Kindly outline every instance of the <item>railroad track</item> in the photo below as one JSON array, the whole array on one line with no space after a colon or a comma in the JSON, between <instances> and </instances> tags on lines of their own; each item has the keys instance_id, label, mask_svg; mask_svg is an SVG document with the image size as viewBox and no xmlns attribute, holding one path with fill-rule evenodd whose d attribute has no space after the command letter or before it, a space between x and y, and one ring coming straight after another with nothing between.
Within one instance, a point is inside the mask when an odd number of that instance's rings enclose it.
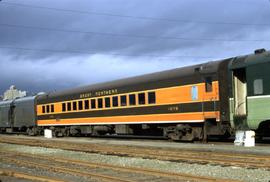
<instances>
[{"instance_id":1,"label":"railroad track","mask_svg":"<svg viewBox=\"0 0 270 182\"><path fill-rule=\"evenodd\" d=\"M153 148L140 147L124 146L107 145L89 144L85 143L83 144L71 142L56 141L46 140L18 138L2 137L0 137L0 142L7 143L24 145L44 147L53 148L57 148L67 150L101 154L132 157L138 157L150 159L156 159L165 161L178 162L196 163L203 164L209 164L225 166L233 166L249 168L262 168L270 170L270 156L261 156L248 154L228 153L213 152L184 150Z\"/></svg>"},{"instance_id":2,"label":"railroad track","mask_svg":"<svg viewBox=\"0 0 270 182\"><path fill-rule=\"evenodd\" d=\"M33 175L28 173L18 172L14 170L1 169L0 167L0 176L5 176L12 177L18 179L25 179L33 181L48 182L64 182L63 180L52 178L50 178L46 176L39 176Z\"/></svg>"},{"instance_id":3,"label":"railroad track","mask_svg":"<svg viewBox=\"0 0 270 182\"><path fill-rule=\"evenodd\" d=\"M69 159L49 156L47 155L42 155L22 153L6 151L0 151L1 160L8 163L12 163L16 164L20 166L29 167L37 167L41 169L62 173L66 173L72 175L93 178L97 180L117 182L146 181L160 181L194 181L211 182L215 181L230 182L236 182L237 180L218 179L210 177L197 176L186 174L166 172L148 169L137 168L131 167L125 167L107 164L89 162ZM136 178L128 176L130 174L136 174ZM104 173L105 170L108 174L108 169L110 175ZM72 169L70 169L70 165L72 165ZM69 167L64 167L68 164ZM94 170L94 168L95 172L89 172ZM124 175L125 173L124 177L119 177Z\"/></svg>"}]
</instances>

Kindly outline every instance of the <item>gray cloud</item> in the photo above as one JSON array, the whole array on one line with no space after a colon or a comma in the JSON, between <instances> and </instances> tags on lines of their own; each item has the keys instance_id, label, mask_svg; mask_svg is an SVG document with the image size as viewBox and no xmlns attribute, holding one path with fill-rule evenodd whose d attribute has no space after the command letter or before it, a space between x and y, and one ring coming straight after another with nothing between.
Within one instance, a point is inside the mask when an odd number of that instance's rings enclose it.
<instances>
[{"instance_id":1,"label":"gray cloud","mask_svg":"<svg viewBox=\"0 0 270 182\"><path fill-rule=\"evenodd\" d=\"M139 36L152 36L157 38L145 38L122 36L108 36L104 35L41 30L0 26L0 46L20 47L42 50L61 50L67 52L36 51L0 48L1 69L0 76L1 85L0 92L12 84L32 92L57 90L103 81L125 77L207 61L229 57L253 52L256 48L269 47L270 41L239 42L221 41L195 41L199 39L254 40L270 40L270 25L262 25L252 26L236 24L217 24L220 22L250 24L267 24L270 14L270 3L266 1L255 2L241 0L230 2L224 0L210 1L185 0L181 1L171 0L151 0L147 1L139 0L134 1L118 0L95 0L89 1L85 0L75 1L70 0L60 1L47 0L43 1L23 0L19 1L11 0L7 1L3 0L0 4L0 24L10 24L41 27L55 29L62 29L86 32L98 32ZM99 12L137 17L149 17L166 18L167 22L140 18L128 18L81 13L57 11L14 6L4 3L10 2L65 9L69 9L81 11ZM196 40L167 39L156 37L182 37ZM71 50L85 52L85 54L67 53ZM193 57L184 57L180 55L195 56ZM139 55L153 55L151 57ZM198 58L202 56L212 58ZM217 22L214 25L208 22ZM184 20L192 20L187 22Z\"/></svg>"}]
</instances>

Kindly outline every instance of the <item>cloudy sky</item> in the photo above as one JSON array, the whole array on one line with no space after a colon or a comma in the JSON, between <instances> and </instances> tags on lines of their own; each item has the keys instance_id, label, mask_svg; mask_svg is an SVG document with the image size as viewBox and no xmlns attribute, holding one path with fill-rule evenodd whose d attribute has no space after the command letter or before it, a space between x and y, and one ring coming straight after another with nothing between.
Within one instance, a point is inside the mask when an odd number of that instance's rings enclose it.
<instances>
[{"instance_id":1,"label":"cloudy sky","mask_svg":"<svg viewBox=\"0 0 270 182\"><path fill-rule=\"evenodd\" d=\"M13 84L20 89L32 92L59 90L132 76L225 58L252 53L255 49L262 48L270 49L270 0L135 0L20 0L0 0L0 94Z\"/></svg>"}]
</instances>

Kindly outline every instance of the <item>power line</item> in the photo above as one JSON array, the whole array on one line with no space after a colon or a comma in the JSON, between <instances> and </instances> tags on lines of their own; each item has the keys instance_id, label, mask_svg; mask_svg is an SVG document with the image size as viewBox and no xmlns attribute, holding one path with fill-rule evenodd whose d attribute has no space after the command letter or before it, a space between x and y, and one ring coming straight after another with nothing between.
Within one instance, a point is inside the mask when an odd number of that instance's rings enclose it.
<instances>
[{"instance_id":1,"label":"power line","mask_svg":"<svg viewBox=\"0 0 270 182\"><path fill-rule=\"evenodd\" d=\"M188 20L180 19L160 18L155 17L137 16L125 15L109 13L99 12L87 11L83 11L68 9L57 8L40 6L31 5L27 4L15 3L5 2L1 2L1 4L16 6L27 8L44 9L48 10L65 12L83 14L87 14L91 15L104 16L115 17L131 19L145 20L154 21L176 22L188 23L207 24L226 25L232 25L251 26L270 26L270 24L263 23L263 24L246 23L232 22L223 22L203 21Z\"/></svg>"},{"instance_id":2,"label":"power line","mask_svg":"<svg viewBox=\"0 0 270 182\"><path fill-rule=\"evenodd\" d=\"M122 34L110 33L100 32L84 31L72 30L62 29L50 28L33 26L19 25L10 24L6 24L0 23L0 26L2 26L14 28L31 29L47 31L61 32L70 33L92 34L93 34L101 36L105 36L122 37L136 38L153 39L170 39L188 41L205 41L232 42L269 42L270 40L260 39L255 39L251 40L245 39L222 39L202 38L191 38L179 37L159 36L139 35Z\"/></svg>"},{"instance_id":3,"label":"power line","mask_svg":"<svg viewBox=\"0 0 270 182\"><path fill-rule=\"evenodd\" d=\"M6 49L15 50L26 51L43 52L61 53L72 54L85 54L92 55L99 54L113 56L133 57L146 57L163 58L214 58L216 57L206 56L191 56L185 55L169 56L151 55L143 55L137 54L137 55L114 53L101 53L92 51L88 51L70 50L62 50L44 49L28 48L22 47L8 46L4 46L0 45L0 49Z\"/></svg>"}]
</instances>

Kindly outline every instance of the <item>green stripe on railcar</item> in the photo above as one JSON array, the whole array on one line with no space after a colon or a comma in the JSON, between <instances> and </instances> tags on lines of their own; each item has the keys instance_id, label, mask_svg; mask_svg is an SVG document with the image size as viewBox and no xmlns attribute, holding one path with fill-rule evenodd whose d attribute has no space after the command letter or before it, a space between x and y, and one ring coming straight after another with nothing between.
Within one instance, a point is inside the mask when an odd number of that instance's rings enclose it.
<instances>
[{"instance_id":1,"label":"green stripe on railcar","mask_svg":"<svg viewBox=\"0 0 270 182\"><path fill-rule=\"evenodd\" d=\"M252 97L248 97L248 104L247 102L248 108L248 117L247 121L249 128L254 129L254 130L258 128L260 123L263 121L269 120L270 118L270 95L268 96L261 96L257 97L257 96Z\"/></svg>"},{"instance_id":2,"label":"green stripe on railcar","mask_svg":"<svg viewBox=\"0 0 270 182\"><path fill-rule=\"evenodd\" d=\"M247 69L247 87L248 93L247 102L248 116L247 120L249 128L254 129L254 130L258 128L261 122L268 120L270 120L270 96L269 98L270 92L270 62L265 62L266 60L270 61L270 57L265 57L265 59L260 63L253 65L248 66Z\"/></svg>"}]
</instances>

